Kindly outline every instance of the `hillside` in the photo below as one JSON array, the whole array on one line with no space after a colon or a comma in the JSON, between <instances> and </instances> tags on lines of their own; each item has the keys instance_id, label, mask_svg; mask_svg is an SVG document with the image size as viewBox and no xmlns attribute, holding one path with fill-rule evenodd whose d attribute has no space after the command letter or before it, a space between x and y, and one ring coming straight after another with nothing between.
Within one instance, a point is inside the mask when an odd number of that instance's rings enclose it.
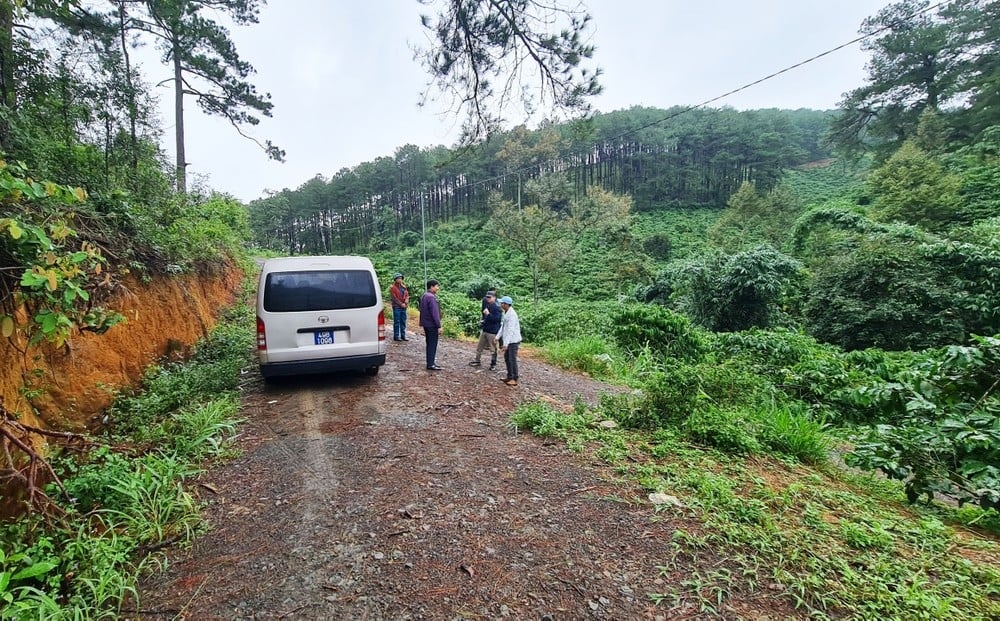
<instances>
[{"instance_id":1,"label":"hillside","mask_svg":"<svg viewBox=\"0 0 1000 621\"><path fill-rule=\"evenodd\" d=\"M439 350L440 374L424 370L422 333L412 325L408 342L391 343L387 363L376 379L357 375L292 378L266 386L257 376L244 384L241 413L247 420L236 442L241 456L202 475L194 486L211 529L189 549L171 551L167 572L148 578L141 587L138 611L125 607L126 618L327 619L513 618L518 619L690 619L916 618L938 602L949 600L927 618L986 619L1000 613L1000 547L988 536L946 524L930 513L911 511L889 487L827 466L811 467L768 456L744 459L684 443L665 430L647 437L613 425L598 407L602 395L620 395L623 390L544 363L531 349L522 357L520 385L511 388L498 381L504 375L466 366L474 348L471 342L445 339Z\"/></svg>"}]
</instances>

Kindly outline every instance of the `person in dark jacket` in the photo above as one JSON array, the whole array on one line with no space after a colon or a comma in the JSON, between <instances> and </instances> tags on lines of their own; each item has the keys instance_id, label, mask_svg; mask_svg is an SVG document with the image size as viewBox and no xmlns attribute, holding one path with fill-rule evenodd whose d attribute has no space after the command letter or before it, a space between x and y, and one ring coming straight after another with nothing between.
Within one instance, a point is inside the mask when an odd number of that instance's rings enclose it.
<instances>
[{"instance_id":1,"label":"person in dark jacket","mask_svg":"<svg viewBox=\"0 0 1000 621\"><path fill-rule=\"evenodd\" d=\"M491 354L490 370L495 370L498 356L497 335L499 331L502 313L500 306L496 299L495 292L491 290L487 292L483 300L482 307L481 332L475 355L475 359L468 364L475 367L481 366L482 352L488 348Z\"/></svg>"},{"instance_id":2,"label":"person in dark jacket","mask_svg":"<svg viewBox=\"0 0 1000 621\"><path fill-rule=\"evenodd\" d=\"M436 295L440 288L439 281L430 278L427 282L427 289L420 299L419 306L420 316L419 325L424 329L426 340L426 369L435 371L443 369L436 363L436 354L441 328L441 317L439 304Z\"/></svg>"}]
</instances>

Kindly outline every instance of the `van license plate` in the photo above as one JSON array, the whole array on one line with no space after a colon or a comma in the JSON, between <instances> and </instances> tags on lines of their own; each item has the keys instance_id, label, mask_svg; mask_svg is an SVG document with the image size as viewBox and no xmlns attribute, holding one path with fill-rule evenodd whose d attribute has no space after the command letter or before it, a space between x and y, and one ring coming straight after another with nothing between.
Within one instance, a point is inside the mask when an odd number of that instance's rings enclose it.
<instances>
[{"instance_id":1,"label":"van license plate","mask_svg":"<svg viewBox=\"0 0 1000 621\"><path fill-rule=\"evenodd\" d=\"M334 335L333 331L326 330L328 331L318 331L314 333L314 341L316 345L328 345L334 343Z\"/></svg>"}]
</instances>

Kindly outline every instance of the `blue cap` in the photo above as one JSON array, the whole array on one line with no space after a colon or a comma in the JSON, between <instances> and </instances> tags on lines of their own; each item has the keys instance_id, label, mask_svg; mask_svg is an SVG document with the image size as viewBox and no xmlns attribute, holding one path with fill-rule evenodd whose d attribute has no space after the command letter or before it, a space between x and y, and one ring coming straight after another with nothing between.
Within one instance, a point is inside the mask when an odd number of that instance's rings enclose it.
<instances>
[{"instance_id":1,"label":"blue cap","mask_svg":"<svg viewBox=\"0 0 1000 621\"><path fill-rule=\"evenodd\" d=\"M509 296L504 296L499 299L499 303L503 304L512 305L513 301L511 297Z\"/></svg>"},{"instance_id":2,"label":"blue cap","mask_svg":"<svg viewBox=\"0 0 1000 621\"><path fill-rule=\"evenodd\" d=\"M393 279L394 280L398 278L402 278L403 276L403 274L398 272L394 274Z\"/></svg>"}]
</instances>

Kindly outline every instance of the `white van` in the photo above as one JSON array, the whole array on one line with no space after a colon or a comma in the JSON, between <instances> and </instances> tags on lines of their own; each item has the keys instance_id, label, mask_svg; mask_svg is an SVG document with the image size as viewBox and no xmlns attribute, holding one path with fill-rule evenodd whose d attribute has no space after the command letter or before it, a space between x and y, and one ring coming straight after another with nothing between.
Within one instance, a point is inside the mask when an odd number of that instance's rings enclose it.
<instances>
[{"instance_id":1,"label":"white van","mask_svg":"<svg viewBox=\"0 0 1000 621\"><path fill-rule=\"evenodd\" d=\"M382 294L373 265L368 258L356 256L302 256L266 260L262 267L257 290L257 334L259 367L264 379L279 376L362 369L370 376L376 375L386 359L385 322Z\"/></svg>"}]
</instances>

